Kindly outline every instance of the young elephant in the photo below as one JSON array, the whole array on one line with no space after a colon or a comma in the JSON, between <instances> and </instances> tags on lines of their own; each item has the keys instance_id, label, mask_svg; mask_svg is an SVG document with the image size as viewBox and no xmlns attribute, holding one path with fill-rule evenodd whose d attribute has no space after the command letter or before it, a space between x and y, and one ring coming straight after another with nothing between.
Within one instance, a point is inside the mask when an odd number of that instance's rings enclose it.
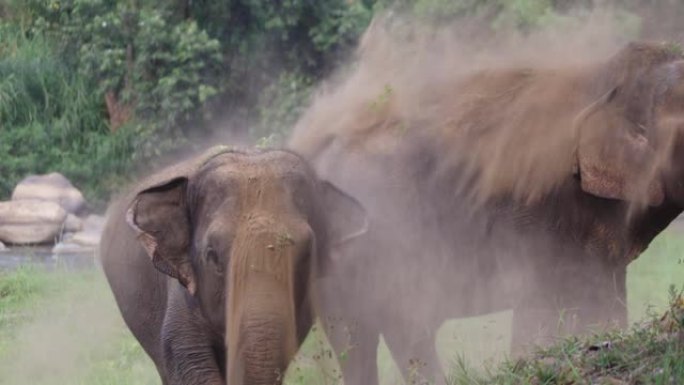
<instances>
[{"instance_id":1,"label":"young elephant","mask_svg":"<svg viewBox=\"0 0 684 385\"><path fill-rule=\"evenodd\" d=\"M110 208L101 247L101 257L104 270L126 323L156 365L164 384L279 384L290 361L311 326L314 316L314 276L324 268L330 243L348 240L364 232L365 211L356 201L327 182L319 181L305 161L293 153L285 151L244 152L220 147L154 175Z\"/></svg>"}]
</instances>

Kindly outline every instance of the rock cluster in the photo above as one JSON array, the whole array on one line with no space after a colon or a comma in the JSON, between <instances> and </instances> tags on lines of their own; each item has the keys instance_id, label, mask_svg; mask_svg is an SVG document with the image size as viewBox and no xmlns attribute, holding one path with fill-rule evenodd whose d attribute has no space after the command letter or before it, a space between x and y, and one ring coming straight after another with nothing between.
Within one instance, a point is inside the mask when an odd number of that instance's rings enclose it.
<instances>
[{"instance_id":1,"label":"rock cluster","mask_svg":"<svg viewBox=\"0 0 684 385\"><path fill-rule=\"evenodd\" d=\"M11 200L0 202L0 251L5 248L4 244L10 245L22 245L55 244L55 251L67 250L71 251L94 248L99 244L99 240L104 221L102 217L88 214L87 204L81 192L73 186L69 180L59 173L29 176L20 182L14 189Z\"/></svg>"},{"instance_id":2,"label":"rock cluster","mask_svg":"<svg viewBox=\"0 0 684 385\"><path fill-rule=\"evenodd\" d=\"M66 211L58 204L49 201L29 200L12 201L0 202L0 240L12 244L40 244L53 242L58 235L66 219L67 215Z\"/></svg>"},{"instance_id":3,"label":"rock cluster","mask_svg":"<svg viewBox=\"0 0 684 385\"><path fill-rule=\"evenodd\" d=\"M84 214L86 209L86 202L81 192L73 186L69 180L59 173L54 172L49 174L28 176L19 183L15 188L12 194L12 201L35 200L53 202L58 204L68 213L79 215Z\"/></svg>"}]
</instances>

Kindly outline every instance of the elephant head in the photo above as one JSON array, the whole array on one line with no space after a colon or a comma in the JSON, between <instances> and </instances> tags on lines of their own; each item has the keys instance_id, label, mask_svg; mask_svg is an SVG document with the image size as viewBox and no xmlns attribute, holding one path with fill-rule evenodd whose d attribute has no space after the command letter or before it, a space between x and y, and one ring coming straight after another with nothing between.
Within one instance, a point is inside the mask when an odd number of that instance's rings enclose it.
<instances>
[{"instance_id":1,"label":"elephant head","mask_svg":"<svg viewBox=\"0 0 684 385\"><path fill-rule=\"evenodd\" d=\"M347 240L362 233L365 225L365 212L358 202L327 182L319 181L306 162L297 155L286 151L243 152L218 148L196 162L172 169L139 191L127 211L127 223L138 233L138 238L158 271L176 279L187 291L188 301L197 305L209 328L225 342L225 350L216 357L226 357L225 362L218 362L229 384L279 384L288 364L312 322L313 315L313 277L324 269L330 243Z\"/></svg>"},{"instance_id":2,"label":"elephant head","mask_svg":"<svg viewBox=\"0 0 684 385\"><path fill-rule=\"evenodd\" d=\"M644 204L650 206L659 206L666 200L675 201L680 207L684 207L684 58L673 45L638 42L630 44L608 61L591 81L596 100L580 113L576 120L578 129L577 168L583 190L595 196Z\"/></svg>"}]
</instances>

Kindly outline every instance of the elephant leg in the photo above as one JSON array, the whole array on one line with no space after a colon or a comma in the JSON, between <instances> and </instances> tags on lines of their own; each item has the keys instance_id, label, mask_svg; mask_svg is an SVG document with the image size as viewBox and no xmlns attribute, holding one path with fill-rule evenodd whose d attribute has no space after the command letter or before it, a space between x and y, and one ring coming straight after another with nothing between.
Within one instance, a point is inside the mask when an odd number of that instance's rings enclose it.
<instances>
[{"instance_id":1,"label":"elephant leg","mask_svg":"<svg viewBox=\"0 0 684 385\"><path fill-rule=\"evenodd\" d=\"M168 384L164 362L161 338L161 331L165 315L167 298L166 289L168 277L155 270L146 254L134 254L120 260L110 256L118 254L119 250L117 245L108 245L104 247L109 258L103 258L102 262L105 273L118 307L127 326L154 364L164 385Z\"/></svg>"},{"instance_id":2,"label":"elephant leg","mask_svg":"<svg viewBox=\"0 0 684 385\"><path fill-rule=\"evenodd\" d=\"M164 342L165 358L165 365L167 369L164 385L225 385L224 377L218 365L217 358L209 343L198 333L194 333L190 332L186 329L180 329L173 331L168 331L168 336Z\"/></svg>"},{"instance_id":3,"label":"elephant leg","mask_svg":"<svg viewBox=\"0 0 684 385\"><path fill-rule=\"evenodd\" d=\"M377 350L379 339L379 331L371 326L356 322L347 322L340 318L329 318L327 322L327 335L338 358L344 379L345 385L373 385L378 384L377 354Z\"/></svg>"},{"instance_id":4,"label":"elephant leg","mask_svg":"<svg viewBox=\"0 0 684 385\"><path fill-rule=\"evenodd\" d=\"M421 328L420 333L412 332L420 328L394 328L383 333L386 342L406 382L412 384L445 384L445 379L437 354L435 343L435 332L436 328Z\"/></svg>"},{"instance_id":5,"label":"elephant leg","mask_svg":"<svg viewBox=\"0 0 684 385\"><path fill-rule=\"evenodd\" d=\"M217 340L209 334L210 328L202 316L198 307L189 308L185 302L189 300L185 295L184 289L177 282L173 282L169 293L168 310L163 324L161 333L163 357L163 366L166 372L163 377L164 385L225 385L224 372L220 365L224 362L223 357L218 356L215 346L224 346L223 338Z\"/></svg>"},{"instance_id":6,"label":"elephant leg","mask_svg":"<svg viewBox=\"0 0 684 385\"><path fill-rule=\"evenodd\" d=\"M611 327L624 327L627 323L626 296L625 280L626 276L626 266L614 267L581 260L571 264L546 270L546 276L537 275L540 279L534 281L514 310L513 325L512 351L514 355L523 353L535 345L547 345L556 341L559 336L581 334L589 331Z\"/></svg>"}]
</instances>

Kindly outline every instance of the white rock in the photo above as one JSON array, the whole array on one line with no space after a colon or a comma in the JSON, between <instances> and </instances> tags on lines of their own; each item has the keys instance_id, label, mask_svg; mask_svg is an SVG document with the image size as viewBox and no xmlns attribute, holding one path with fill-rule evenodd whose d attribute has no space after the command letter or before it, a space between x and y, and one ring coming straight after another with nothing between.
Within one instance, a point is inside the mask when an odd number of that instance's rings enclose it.
<instances>
[{"instance_id":1,"label":"white rock","mask_svg":"<svg viewBox=\"0 0 684 385\"><path fill-rule=\"evenodd\" d=\"M101 232L104 228L106 220L104 216L94 215L90 215L83 220L83 227L84 231L94 231Z\"/></svg>"},{"instance_id":2,"label":"white rock","mask_svg":"<svg viewBox=\"0 0 684 385\"><path fill-rule=\"evenodd\" d=\"M63 231L66 232L70 233L77 232L83 230L83 222L84 221L72 214L68 214L64 222L63 227Z\"/></svg>"},{"instance_id":3,"label":"white rock","mask_svg":"<svg viewBox=\"0 0 684 385\"><path fill-rule=\"evenodd\" d=\"M22 180L15 188L12 195L12 200L40 200L54 202L59 204L68 212L74 214L78 214L86 209L86 203L84 198L80 191L73 186L69 180L59 173L52 173L44 175L36 175L30 176Z\"/></svg>"},{"instance_id":4,"label":"white rock","mask_svg":"<svg viewBox=\"0 0 684 385\"><path fill-rule=\"evenodd\" d=\"M49 243L53 242L60 232L67 215L66 211L58 204L53 202L32 200L21 200L17 201L12 201L0 202L0 241L11 244L32 244Z\"/></svg>"},{"instance_id":5,"label":"white rock","mask_svg":"<svg viewBox=\"0 0 684 385\"><path fill-rule=\"evenodd\" d=\"M101 236L101 233L92 231L84 231L82 232L75 233L73 237L69 242L84 246L95 247L99 245L100 240Z\"/></svg>"},{"instance_id":6,"label":"white rock","mask_svg":"<svg viewBox=\"0 0 684 385\"><path fill-rule=\"evenodd\" d=\"M7 248L1 241L0 243L0 251L4 251L8 249Z\"/></svg>"}]
</instances>

